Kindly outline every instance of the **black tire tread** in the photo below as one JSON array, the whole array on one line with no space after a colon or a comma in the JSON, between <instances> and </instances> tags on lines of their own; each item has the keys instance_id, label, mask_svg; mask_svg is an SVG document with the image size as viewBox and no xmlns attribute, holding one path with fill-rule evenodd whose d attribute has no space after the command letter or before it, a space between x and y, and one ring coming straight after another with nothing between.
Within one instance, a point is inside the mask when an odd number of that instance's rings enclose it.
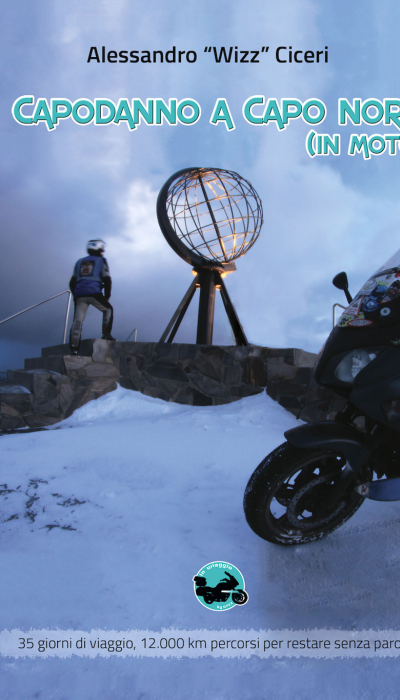
<instances>
[{"instance_id":1,"label":"black tire tread","mask_svg":"<svg viewBox=\"0 0 400 700\"><path fill-rule=\"evenodd\" d=\"M266 499L269 492L276 482L300 469L311 458L326 456L329 450L317 450L302 448L297 448L285 442L268 455L259 465L251 476L246 488L244 496L244 508L246 520L251 528L259 537L273 543L288 546L294 546L311 542L325 537L338 528L354 514L362 504L365 499L354 492L352 502L344 511L339 521L325 527L318 531L304 531L293 529L290 534L286 533L280 534L269 526L264 516Z\"/></svg>"}]
</instances>

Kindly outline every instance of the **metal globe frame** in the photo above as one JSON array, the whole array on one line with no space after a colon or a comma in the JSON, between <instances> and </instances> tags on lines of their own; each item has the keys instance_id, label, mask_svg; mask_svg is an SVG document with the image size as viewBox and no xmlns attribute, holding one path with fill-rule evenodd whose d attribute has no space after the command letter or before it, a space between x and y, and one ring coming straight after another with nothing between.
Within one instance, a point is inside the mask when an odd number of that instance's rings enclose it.
<instances>
[{"instance_id":1,"label":"metal globe frame","mask_svg":"<svg viewBox=\"0 0 400 700\"><path fill-rule=\"evenodd\" d=\"M160 190L157 201L157 217L162 233L173 250L188 263L193 266L194 279L161 337L160 342L172 342L197 288L200 287L200 296L196 344L212 344L216 288L220 290L225 309L238 345L248 345L247 339L223 281L224 275L237 269L233 261L246 253L258 238L263 221L262 203L257 193L249 182L235 172L214 168L183 168L170 177Z\"/></svg>"}]
</instances>

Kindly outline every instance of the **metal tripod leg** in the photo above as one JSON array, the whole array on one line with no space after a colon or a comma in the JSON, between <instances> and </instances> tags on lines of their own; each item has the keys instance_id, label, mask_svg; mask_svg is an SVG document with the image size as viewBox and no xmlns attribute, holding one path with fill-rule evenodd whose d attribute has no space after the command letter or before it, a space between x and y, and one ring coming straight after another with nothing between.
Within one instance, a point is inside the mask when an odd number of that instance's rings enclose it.
<instances>
[{"instance_id":1,"label":"metal tripod leg","mask_svg":"<svg viewBox=\"0 0 400 700\"><path fill-rule=\"evenodd\" d=\"M228 293L222 278L221 277L219 283L221 286L221 295L225 309L233 331L237 345L242 346L248 346L249 344L243 329L231 300Z\"/></svg>"},{"instance_id":2,"label":"metal tripod leg","mask_svg":"<svg viewBox=\"0 0 400 700\"><path fill-rule=\"evenodd\" d=\"M223 304L235 337L236 345L245 346L249 344L219 271L205 268L199 271L197 279L193 281L175 312L161 337L159 342L172 342L177 332L196 290L196 286L200 286L200 294L197 333L196 343L211 345L212 343L215 302L215 294L216 286L220 287Z\"/></svg>"},{"instance_id":3,"label":"metal tripod leg","mask_svg":"<svg viewBox=\"0 0 400 700\"><path fill-rule=\"evenodd\" d=\"M172 331L167 342L171 343L177 331L182 320L191 301L196 290L196 280L193 281L175 312L161 337L159 342L165 342L172 328Z\"/></svg>"}]
</instances>

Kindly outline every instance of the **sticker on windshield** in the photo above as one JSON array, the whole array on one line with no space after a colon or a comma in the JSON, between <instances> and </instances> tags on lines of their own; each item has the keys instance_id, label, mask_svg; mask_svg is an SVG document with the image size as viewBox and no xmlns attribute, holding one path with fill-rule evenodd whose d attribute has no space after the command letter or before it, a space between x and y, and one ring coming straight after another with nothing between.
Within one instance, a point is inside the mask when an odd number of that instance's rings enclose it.
<instances>
[{"instance_id":1,"label":"sticker on windshield","mask_svg":"<svg viewBox=\"0 0 400 700\"><path fill-rule=\"evenodd\" d=\"M350 321L349 321L347 325L350 326L355 327L359 327L371 325L373 324L373 322L369 320L365 319L354 319Z\"/></svg>"}]
</instances>

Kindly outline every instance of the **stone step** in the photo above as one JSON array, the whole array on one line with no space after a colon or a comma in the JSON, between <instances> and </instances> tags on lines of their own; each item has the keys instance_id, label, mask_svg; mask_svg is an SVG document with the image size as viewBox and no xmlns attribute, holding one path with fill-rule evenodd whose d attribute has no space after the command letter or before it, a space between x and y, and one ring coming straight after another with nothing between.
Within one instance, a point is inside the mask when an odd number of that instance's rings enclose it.
<instances>
[{"instance_id":1,"label":"stone step","mask_svg":"<svg viewBox=\"0 0 400 700\"><path fill-rule=\"evenodd\" d=\"M25 394L30 394L29 390L25 386L19 385L9 381L0 381L0 395L2 396L10 394L14 395Z\"/></svg>"},{"instance_id":2,"label":"stone step","mask_svg":"<svg viewBox=\"0 0 400 700\"><path fill-rule=\"evenodd\" d=\"M50 346L42 348L42 357L57 356L70 355L70 349L68 344L60 344L62 345ZM94 339L86 339L81 341L79 349L78 355L83 356L90 357L93 352L93 347Z\"/></svg>"},{"instance_id":3,"label":"stone step","mask_svg":"<svg viewBox=\"0 0 400 700\"><path fill-rule=\"evenodd\" d=\"M0 403L1 425L0 432L5 431L13 430L26 427L27 423L23 416L32 412L34 396L25 386L4 381L0 382Z\"/></svg>"},{"instance_id":4,"label":"stone step","mask_svg":"<svg viewBox=\"0 0 400 700\"><path fill-rule=\"evenodd\" d=\"M30 392L34 392L34 387L35 379L38 375L42 375L45 379L49 378L53 374L59 374L43 368L35 368L37 369L12 370L8 370L7 375L7 379L10 383L24 387Z\"/></svg>"},{"instance_id":5,"label":"stone step","mask_svg":"<svg viewBox=\"0 0 400 700\"><path fill-rule=\"evenodd\" d=\"M25 359L24 364L24 369L27 370L39 369L43 369L62 374L66 373L64 362L63 355L50 355L50 356L34 358L29 358Z\"/></svg>"}]
</instances>

